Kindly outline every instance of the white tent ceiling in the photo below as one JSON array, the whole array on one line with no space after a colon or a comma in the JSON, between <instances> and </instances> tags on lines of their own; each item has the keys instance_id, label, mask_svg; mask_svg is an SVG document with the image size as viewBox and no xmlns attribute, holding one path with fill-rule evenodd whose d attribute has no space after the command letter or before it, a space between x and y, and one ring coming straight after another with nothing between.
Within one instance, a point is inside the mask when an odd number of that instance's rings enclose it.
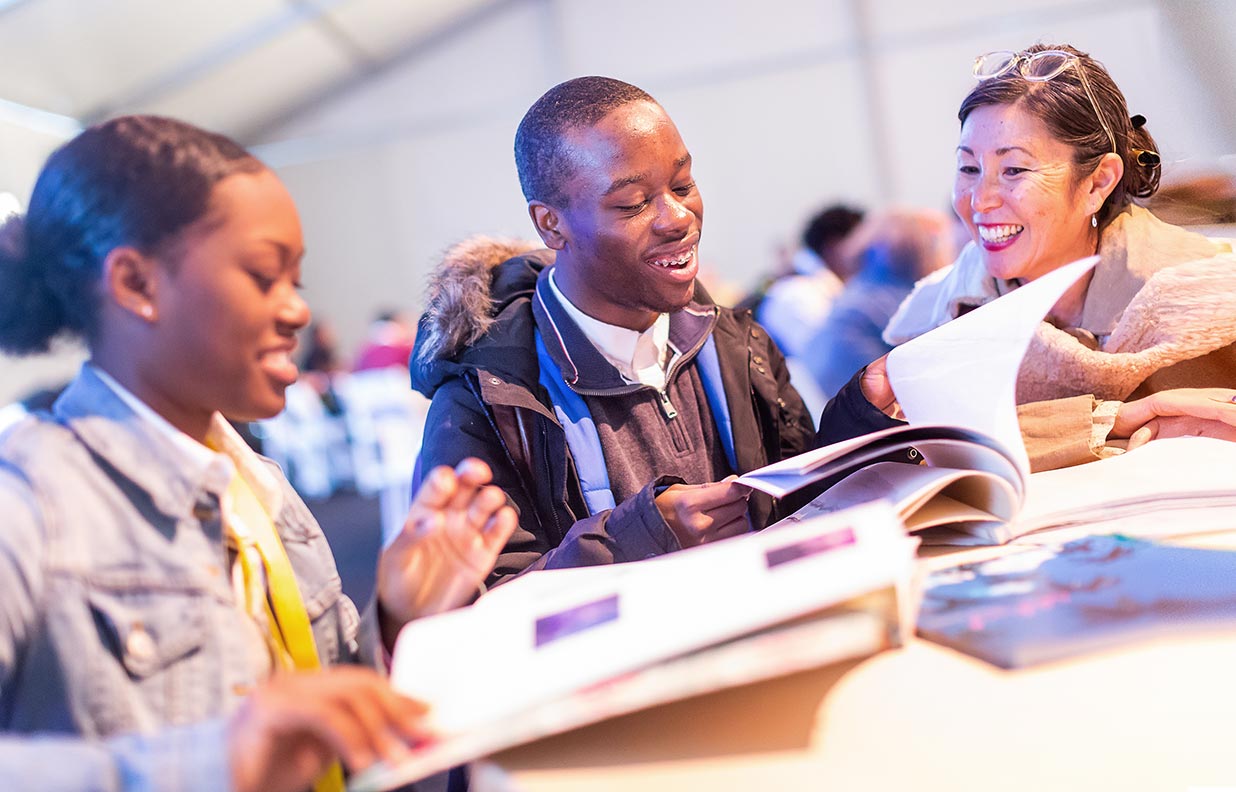
<instances>
[{"instance_id":1,"label":"white tent ceiling","mask_svg":"<svg viewBox=\"0 0 1236 792\"><path fill-rule=\"evenodd\" d=\"M309 106L430 47L453 30L464 27L505 4L502 0L119 0L0 0L0 46L5 66L0 72L0 99L13 107L58 115L85 125L119 113L146 112L174 115L230 134L247 143L261 142L262 131Z\"/></svg>"}]
</instances>

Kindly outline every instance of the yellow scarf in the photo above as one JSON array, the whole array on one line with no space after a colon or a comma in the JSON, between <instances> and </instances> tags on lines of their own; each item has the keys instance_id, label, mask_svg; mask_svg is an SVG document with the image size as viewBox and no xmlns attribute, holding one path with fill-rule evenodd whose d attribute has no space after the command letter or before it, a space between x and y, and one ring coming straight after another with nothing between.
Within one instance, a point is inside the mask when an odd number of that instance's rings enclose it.
<instances>
[{"instance_id":1,"label":"yellow scarf","mask_svg":"<svg viewBox=\"0 0 1236 792\"><path fill-rule=\"evenodd\" d=\"M237 471L230 481L223 506L224 524L229 540L234 543L243 581L246 609L263 629L276 673L282 670L317 670L321 666L309 619L288 557L270 516L245 478ZM315 783L314 792L342 792L344 788L342 769L335 761Z\"/></svg>"}]
</instances>

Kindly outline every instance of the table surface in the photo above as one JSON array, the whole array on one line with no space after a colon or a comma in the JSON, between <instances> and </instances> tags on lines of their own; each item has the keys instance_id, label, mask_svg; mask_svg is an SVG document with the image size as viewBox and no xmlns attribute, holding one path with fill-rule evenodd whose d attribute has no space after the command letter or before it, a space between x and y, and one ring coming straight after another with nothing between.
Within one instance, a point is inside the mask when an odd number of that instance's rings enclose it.
<instances>
[{"instance_id":1,"label":"table surface","mask_svg":"<svg viewBox=\"0 0 1236 792\"><path fill-rule=\"evenodd\" d=\"M634 713L506 751L477 766L473 787L480 792L606 792L610 790L904 790L1126 790L1236 791L1236 634L1228 631L1135 645L1024 670L1006 671L926 641L911 639L902 649ZM1236 547L1236 532L1200 542L1219 547Z\"/></svg>"}]
</instances>

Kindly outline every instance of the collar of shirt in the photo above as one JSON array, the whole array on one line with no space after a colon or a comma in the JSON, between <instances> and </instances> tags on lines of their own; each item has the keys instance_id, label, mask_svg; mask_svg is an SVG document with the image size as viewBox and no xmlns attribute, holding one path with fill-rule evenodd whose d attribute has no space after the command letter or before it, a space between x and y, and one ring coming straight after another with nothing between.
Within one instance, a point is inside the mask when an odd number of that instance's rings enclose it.
<instances>
[{"instance_id":1,"label":"collar of shirt","mask_svg":"<svg viewBox=\"0 0 1236 792\"><path fill-rule=\"evenodd\" d=\"M238 470L249 484L262 504L272 516L277 515L282 505L282 492L277 480L223 416L217 412L213 414L207 437L217 451L197 441L174 426L102 369L92 365L93 371L104 384L136 414L141 421L152 427L175 447L189 469L200 472L203 478L211 467L224 467L227 471L226 481Z\"/></svg>"},{"instance_id":2,"label":"collar of shirt","mask_svg":"<svg viewBox=\"0 0 1236 792\"><path fill-rule=\"evenodd\" d=\"M791 258L791 266L794 272L801 275L810 275L828 268L827 264L821 256L813 250L805 246L797 249Z\"/></svg>"},{"instance_id":3,"label":"collar of shirt","mask_svg":"<svg viewBox=\"0 0 1236 792\"><path fill-rule=\"evenodd\" d=\"M223 416L217 412L213 414L207 435L208 445L200 443L175 427L102 369L91 366L98 378L124 402L140 420L167 438L187 466L198 473L202 479L211 478L228 482L239 471L262 506L273 519L282 507L282 492L276 479ZM231 564L231 587L237 603L252 617L263 632L271 628L261 620L260 593L266 589L265 571L261 557L251 542L246 541L232 549L237 553L247 553L259 577L251 591L246 586L238 555ZM229 493L220 492L220 505L225 514L232 514L228 520L229 530L239 538L247 535L247 528L233 515ZM209 475L217 470L218 476Z\"/></svg>"},{"instance_id":4,"label":"collar of shirt","mask_svg":"<svg viewBox=\"0 0 1236 792\"><path fill-rule=\"evenodd\" d=\"M665 367L669 351L669 313L660 314L651 327L641 332L606 323L587 315L571 302L558 287L551 269L548 280L556 298L582 332L602 354L628 381L650 386L660 391L665 385Z\"/></svg>"}]
</instances>

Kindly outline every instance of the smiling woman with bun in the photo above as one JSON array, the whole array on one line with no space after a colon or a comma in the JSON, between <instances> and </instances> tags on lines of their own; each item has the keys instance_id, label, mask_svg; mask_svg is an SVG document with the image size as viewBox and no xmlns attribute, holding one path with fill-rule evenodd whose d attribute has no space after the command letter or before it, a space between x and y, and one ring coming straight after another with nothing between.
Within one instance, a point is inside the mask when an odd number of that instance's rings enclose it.
<instances>
[{"instance_id":1,"label":"smiling woman with bun","mask_svg":"<svg viewBox=\"0 0 1236 792\"><path fill-rule=\"evenodd\" d=\"M1134 202L1157 191L1161 162L1143 116L1130 116L1124 96L1100 62L1070 46L1034 45L1021 52L991 52L976 59L974 70L978 83L962 103L952 203L973 238L953 265L921 281L889 323L884 340L898 345L1069 262L1098 253L1097 268L1064 296L1041 325L1022 366L1018 389L1023 432L1036 469L1067 466L1105 456L1153 437L1201 433L1232 438L1236 407L1231 402L1236 376L1236 261L1230 242L1211 239L1165 223ZM874 405L893 404L880 360L862 378L863 391Z\"/></svg>"},{"instance_id":2,"label":"smiling woman with bun","mask_svg":"<svg viewBox=\"0 0 1236 792\"><path fill-rule=\"evenodd\" d=\"M291 357L310 312L298 292L303 242L295 205L276 175L232 141L173 119L133 115L89 128L51 155L38 178L27 214L0 227L0 350L23 355L43 351L59 335L83 338L91 357L49 413L33 415L0 435L0 768L7 790L133 789L342 790L338 760L353 770L397 756L420 735L421 705L395 694L372 667L405 622L470 600L514 526L516 517L477 460L431 472L412 506L407 525L379 561L375 601L362 617L343 594L330 550L317 524L275 466L251 452L227 423L274 416L284 405L284 391L298 376Z\"/></svg>"}]
</instances>

